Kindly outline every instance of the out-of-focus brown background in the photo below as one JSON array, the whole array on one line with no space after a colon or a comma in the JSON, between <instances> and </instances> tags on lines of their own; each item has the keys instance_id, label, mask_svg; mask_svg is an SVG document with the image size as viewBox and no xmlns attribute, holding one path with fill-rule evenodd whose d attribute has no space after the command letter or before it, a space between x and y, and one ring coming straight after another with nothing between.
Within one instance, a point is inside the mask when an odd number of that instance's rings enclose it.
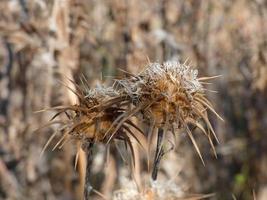
<instances>
[{"instance_id":1,"label":"out-of-focus brown background","mask_svg":"<svg viewBox=\"0 0 267 200\"><path fill-rule=\"evenodd\" d=\"M57 105L75 103L75 96L58 82L66 77L79 81L82 73L92 87L102 83L110 83L114 77L121 76L119 68L135 73L139 71L147 64L147 60L160 62L172 59L183 61L198 69L200 75L224 75L215 80L209 88L219 93L207 93L218 113L226 120L221 123L214 115L210 115L211 121L221 142L216 148L218 153L218 160L213 157L207 141L199 137L198 141L207 166L203 166L187 137L181 135L175 151L167 155L163 161L160 175L168 180L178 173L176 183L185 193L216 193L215 199L227 200L236 199L248 200L253 198L253 193L257 200L267 199L267 29L267 2L263 0L223 0L219 1L205 0L146 0L13 0L0 0L0 199L80 199L79 174L74 168L75 145L66 144L63 149L52 151L51 145L40 159L40 153L45 143L54 130L50 127L37 132L33 132L48 121L52 113L35 114L34 111ZM112 167L106 168L100 153L95 159L94 180L94 187L109 197L114 190L121 188L120 177L126 171L120 158L114 153ZM99 147L99 152L103 152L103 148Z\"/></svg>"}]
</instances>

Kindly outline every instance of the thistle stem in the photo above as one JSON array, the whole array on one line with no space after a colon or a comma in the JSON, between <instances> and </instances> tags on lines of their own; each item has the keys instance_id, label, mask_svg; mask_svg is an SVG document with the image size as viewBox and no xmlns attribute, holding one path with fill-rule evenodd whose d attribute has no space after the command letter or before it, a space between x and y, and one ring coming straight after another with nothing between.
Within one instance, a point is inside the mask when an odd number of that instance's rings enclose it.
<instances>
[{"instance_id":1,"label":"thistle stem","mask_svg":"<svg viewBox=\"0 0 267 200\"><path fill-rule=\"evenodd\" d=\"M152 179L153 181L157 180L157 176L160 163L160 161L161 159L164 154L162 146L163 138L163 136L164 132L162 128L159 128L158 131L157 143L155 156L154 159L152 175Z\"/></svg>"},{"instance_id":2,"label":"thistle stem","mask_svg":"<svg viewBox=\"0 0 267 200\"><path fill-rule=\"evenodd\" d=\"M93 158L92 153L93 155L92 149L93 151L93 144L92 142L88 142L84 148L83 148L86 154L87 159L86 168L85 182L84 187L84 200L89 200L90 193L92 190L93 189L90 183L91 167L92 169Z\"/></svg>"}]
</instances>

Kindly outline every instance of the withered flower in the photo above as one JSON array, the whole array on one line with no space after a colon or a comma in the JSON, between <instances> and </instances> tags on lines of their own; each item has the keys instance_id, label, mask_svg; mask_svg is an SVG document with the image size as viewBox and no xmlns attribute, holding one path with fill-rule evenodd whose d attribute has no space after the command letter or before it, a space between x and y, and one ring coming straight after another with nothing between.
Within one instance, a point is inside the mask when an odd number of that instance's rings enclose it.
<instances>
[{"instance_id":1,"label":"withered flower","mask_svg":"<svg viewBox=\"0 0 267 200\"><path fill-rule=\"evenodd\" d=\"M152 138L157 137L154 135L156 128L158 131L156 151L153 166L152 179L156 181L160 159L165 153L163 149L164 137L167 132L171 132L174 134L177 129L184 129L189 136L199 156L204 164L200 151L190 128L190 124L200 129L208 139L216 156L213 139L218 140L209 120L207 112L209 110L215 114L218 118L222 119L215 111L212 105L205 95L205 89L203 85L208 83L206 81L217 77L204 77L198 78L198 71L191 68L185 64L180 64L179 62L172 61L161 64L157 63L151 63L140 73L136 75L128 73L130 77L115 81L113 87L100 87L92 90L88 89L82 89L77 85L77 91L73 91L79 99L79 103L75 105L54 107L57 112L53 118L51 123L61 123L60 129L65 133L54 148L64 145L64 141L71 139L78 139L78 148L85 146L84 150L90 155L90 151L92 144L99 143L107 144L115 139L124 141L130 148L133 160L135 160L134 152L131 138L135 138L137 142L149 152L151 145ZM144 134L143 130L133 122L134 116L139 124L145 123L150 127L148 133ZM55 136L54 133L45 146L44 150ZM60 115L65 113L67 117L56 120Z\"/></svg>"},{"instance_id":2,"label":"withered flower","mask_svg":"<svg viewBox=\"0 0 267 200\"><path fill-rule=\"evenodd\" d=\"M129 118L125 119L124 117L129 114L126 112L125 103L127 106L127 98L125 95L121 95L111 87L100 87L90 90L84 90L77 86L77 91L73 91L77 96L79 100L79 104L75 105L53 107L52 109L57 111L53 117L52 122L63 113L67 116L64 118L53 122L62 124L59 129L63 130L64 134L54 148L55 149L69 139L74 139L78 141L78 147L81 147L83 143L102 143L107 144L113 139L123 140L129 145L133 155L132 144L130 138L131 137L135 138L142 146L146 146L146 140L141 129L132 122ZM54 133L50 138L45 146L44 150L54 137L55 137L56 133ZM137 130L134 132L131 130L133 129ZM123 119L123 123L121 123L121 119Z\"/></svg>"},{"instance_id":3,"label":"withered flower","mask_svg":"<svg viewBox=\"0 0 267 200\"><path fill-rule=\"evenodd\" d=\"M88 199L92 188L90 184L89 177L92 165L92 148L95 143L100 143L107 144L115 140L121 140L128 146L131 152L133 168L135 164L135 156L131 137L133 138L144 148L147 146L145 136L141 129L133 123L129 117L129 113L125 111L129 106L127 97L118 93L111 87L106 88L104 87L100 87L92 90L86 89L81 89L77 84L77 91L75 91L70 88L77 96L79 100L79 103L75 105L64 106L60 106L52 108L51 109L56 111L56 114L52 117L50 125L56 123L60 124L59 132L63 132L63 135L54 147L53 149L58 147L60 148L69 140L77 140L77 152L75 162L75 168L78 160L78 149L82 148L85 152L87 157L86 172L84 194L85 199ZM56 135L58 131L49 138L43 150L44 151L52 140ZM65 114L65 118L60 115Z\"/></svg>"},{"instance_id":4,"label":"withered flower","mask_svg":"<svg viewBox=\"0 0 267 200\"><path fill-rule=\"evenodd\" d=\"M173 61L162 63L150 63L139 75L132 75L132 78L117 81L118 87L121 93L127 96L131 99L134 106L139 109L143 119L151 126L150 130L157 128L158 130L158 141L156 154L154 162L159 162L160 157L163 155L163 150L160 150L162 145L162 141L165 133L169 131L173 132L177 129L185 129L191 140L203 163L204 164L200 151L191 131L189 127L189 124L199 128L207 137L215 153L214 144L213 146L211 135L218 141L215 133L208 118L207 111L208 110L212 111L217 117L221 118L215 111L209 101L205 96L205 89L202 85L206 83L205 81L216 77L207 77L197 78L198 71L190 68L189 66ZM150 131L149 138L152 138L153 131ZM201 121L205 123L203 127Z\"/></svg>"}]
</instances>

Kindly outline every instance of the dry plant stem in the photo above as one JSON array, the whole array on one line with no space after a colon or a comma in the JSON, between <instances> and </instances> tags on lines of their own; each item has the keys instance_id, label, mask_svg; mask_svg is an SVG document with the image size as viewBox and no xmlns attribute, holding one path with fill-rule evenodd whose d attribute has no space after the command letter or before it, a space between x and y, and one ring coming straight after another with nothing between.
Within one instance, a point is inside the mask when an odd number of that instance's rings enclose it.
<instances>
[{"instance_id":1,"label":"dry plant stem","mask_svg":"<svg viewBox=\"0 0 267 200\"><path fill-rule=\"evenodd\" d=\"M152 180L155 181L157 178L158 171L159 167L160 161L164 153L163 152L162 144L163 140L163 136L164 132L162 128L159 128L158 131L157 143L155 156L153 166L152 176Z\"/></svg>"},{"instance_id":2,"label":"dry plant stem","mask_svg":"<svg viewBox=\"0 0 267 200\"><path fill-rule=\"evenodd\" d=\"M93 155L92 157L93 151L92 153L93 147L93 143L89 141L84 148L84 150L86 154L87 159L86 168L85 182L84 187L84 200L89 200L90 192L92 191L92 187L90 183L90 177L93 160Z\"/></svg>"}]
</instances>

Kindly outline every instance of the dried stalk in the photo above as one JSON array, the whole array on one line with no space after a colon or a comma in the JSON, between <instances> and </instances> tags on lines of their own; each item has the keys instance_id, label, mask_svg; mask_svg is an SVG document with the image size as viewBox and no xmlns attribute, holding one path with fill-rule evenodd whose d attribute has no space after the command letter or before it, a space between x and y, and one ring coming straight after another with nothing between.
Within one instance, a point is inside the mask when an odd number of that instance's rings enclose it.
<instances>
[{"instance_id":1,"label":"dried stalk","mask_svg":"<svg viewBox=\"0 0 267 200\"><path fill-rule=\"evenodd\" d=\"M85 182L84 187L84 200L89 200L89 197L92 190L93 189L90 183L91 167L92 169L93 159L93 143L89 141L84 145L84 147L83 148L86 154L87 159L86 168Z\"/></svg>"},{"instance_id":2,"label":"dried stalk","mask_svg":"<svg viewBox=\"0 0 267 200\"><path fill-rule=\"evenodd\" d=\"M157 176L159 168L160 162L161 159L164 154L162 145L163 143L163 136L164 132L162 128L159 128L158 131L157 143L155 156L153 165L152 178L153 181L157 180Z\"/></svg>"}]
</instances>

